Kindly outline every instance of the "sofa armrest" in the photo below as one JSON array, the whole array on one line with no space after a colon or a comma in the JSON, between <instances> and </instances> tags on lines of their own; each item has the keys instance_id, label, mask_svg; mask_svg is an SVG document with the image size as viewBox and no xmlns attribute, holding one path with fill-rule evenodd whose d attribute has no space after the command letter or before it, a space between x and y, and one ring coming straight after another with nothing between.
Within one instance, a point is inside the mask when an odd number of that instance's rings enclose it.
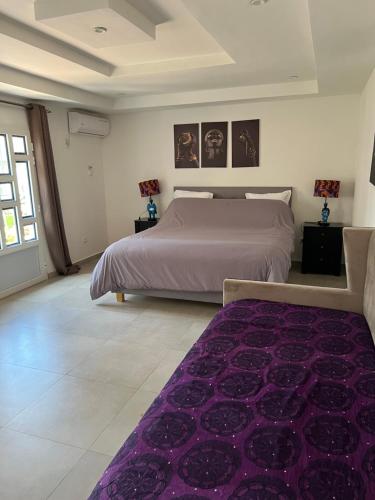
<instances>
[{"instance_id":1,"label":"sofa armrest","mask_svg":"<svg viewBox=\"0 0 375 500\"><path fill-rule=\"evenodd\" d=\"M331 288L290 284L274 283L244 280L226 279L224 282L224 305L234 301L247 298L272 301L283 302L300 305L313 306L351 311L361 313L363 312L363 299L362 294L358 294L347 289Z\"/></svg>"}]
</instances>

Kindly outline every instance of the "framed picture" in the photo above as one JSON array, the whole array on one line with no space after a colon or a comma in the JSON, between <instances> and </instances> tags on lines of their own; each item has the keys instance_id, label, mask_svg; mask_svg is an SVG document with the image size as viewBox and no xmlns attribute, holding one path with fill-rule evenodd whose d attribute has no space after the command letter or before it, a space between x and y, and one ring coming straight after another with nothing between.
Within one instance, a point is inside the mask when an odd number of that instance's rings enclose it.
<instances>
[{"instance_id":1,"label":"framed picture","mask_svg":"<svg viewBox=\"0 0 375 500\"><path fill-rule=\"evenodd\" d=\"M259 167L259 126L260 120L256 120L232 121L232 168L245 167Z\"/></svg>"},{"instance_id":2,"label":"framed picture","mask_svg":"<svg viewBox=\"0 0 375 500\"><path fill-rule=\"evenodd\" d=\"M370 181L375 187L375 135L374 137L374 142L373 151L371 168L370 177Z\"/></svg>"},{"instance_id":3,"label":"framed picture","mask_svg":"<svg viewBox=\"0 0 375 500\"><path fill-rule=\"evenodd\" d=\"M199 124L182 124L180 125L174 125L174 138L175 160L175 168L199 168Z\"/></svg>"},{"instance_id":4,"label":"framed picture","mask_svg":"<svg viewBox=\"0 0 375 500\"><path fill-rule=\"evenodd\" d=\"M227 168L227 146L228 122L210 122L201 124L201 164L202 168Z\"/></svg>"}]
</instances>

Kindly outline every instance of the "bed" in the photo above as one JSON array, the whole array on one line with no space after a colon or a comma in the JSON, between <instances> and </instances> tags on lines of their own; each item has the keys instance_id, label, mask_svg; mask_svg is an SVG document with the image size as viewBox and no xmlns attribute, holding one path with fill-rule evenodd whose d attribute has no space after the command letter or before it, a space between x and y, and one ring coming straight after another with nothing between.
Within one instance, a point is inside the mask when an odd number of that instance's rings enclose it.
<instances>
[{"instance_id":1,"label":"bed","mask_svg":"<svg viewBox=\"0 0 375 500\"><path fill-rule=\"evenodd\" d=\"M375 230L344 230L349 288L344 290L265 283L228 281L224 286L225 306L214 318L187 355L124 444L95 487L90 500L126 499L197 500L227 499L232 500L260 499L265 500L372 500L375 496L375 352L372 334L375 338ZM260 297L266 287L273 297L273 302ZM336 309L321 307L326 303L335 304ZM284 301L277 295L280 289L284 290ZM309 301L321 304L309 307ZM303 305L298 304L298 294Z\"/></svg>"},{"instance_id":2,"label":"bed","mask_svg":"<svg viewBox=\"0 0 375 500\"><path fill-rule=\"evenodd\" d=\"M264 281L283 282L287 280L294 243L294 231L293 216L290 206L281 201L267 200L245 200L245 192L280 192L290 188L251 188L247 187L235 188L181 188L176 189L208 191L214 192L214 199L200 199L182 198L173 200L157 225L146 231L122 239L107 248L94 270L91 285L91 295L94 300L109 292L115 292L121 301L124 293L139 294L222 303L222 283L225 278L240 278Z\"/></svg>"}]
</instances>

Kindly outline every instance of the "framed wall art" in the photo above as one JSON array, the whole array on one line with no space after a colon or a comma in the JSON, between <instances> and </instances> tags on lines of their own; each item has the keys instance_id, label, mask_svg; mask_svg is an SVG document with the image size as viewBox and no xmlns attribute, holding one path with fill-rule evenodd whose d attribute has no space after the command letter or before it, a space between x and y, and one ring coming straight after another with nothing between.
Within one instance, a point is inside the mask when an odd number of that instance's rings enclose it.
<instances>
[{"instance_id":1,"label":"framed wall art","mask_svg":"<svg viewBox=\"0 0 375 500\"><path fill-rule=\"evenodd\" d=\"M199 168L199 124L195 123L196 124L184 124L174 125L174 140L175 162L175 168Z\"/></svg>"},{"instance_id":2,"label":"framed wall art","mask_svg":"<svg viewBox=\"0 0 375 500\"><path fill-rule=\"evenodd\" d=\"M201 164L202 168L227 168L227 146L228 124L227 122L210 122L201 124Z\"/></svg>"},{"instance_id":3,"label":"framed wall art","mask_svg":"<svg viewBox=\"0 0 375 500\"><path fill-rule=\"evenodd\" d=\"M247 167L259 167L259 129L260 119L254 120L232 121L232 168Z\"/></svg>"}]
</instances>

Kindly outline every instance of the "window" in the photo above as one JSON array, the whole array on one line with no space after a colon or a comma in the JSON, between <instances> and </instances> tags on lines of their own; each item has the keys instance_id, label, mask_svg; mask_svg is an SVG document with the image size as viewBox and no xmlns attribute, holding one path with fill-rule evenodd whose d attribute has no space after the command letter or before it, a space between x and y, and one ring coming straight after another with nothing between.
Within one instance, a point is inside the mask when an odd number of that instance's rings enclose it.
<instances>
[{"instance_id":1,"label":"window","mask_svg":"<svg viewBox=\"0 0 375 500\"><path fill-rule=\"evenodd\" d=\"M7 140L7 136L1 133L0 138L0 175L10 175L11 171L10 170L10 166L9 153Z\"/></svg>"},{"instance_id":2,"label":"window","mask_svg":"<svg viewBox=\"0 0 375 500\"><path fill-rule=\"evenodd\" d=\"M22 217L33 217L34 213L32 195L32 190L31 181L29 173L29 163L24 161L20 162L16 161L16 165L17 179L19 195L19 199L21 208L21 213Z\"/></svg>"},{"instance_id":3,"label":"window","mask_svg":"<svg viewBox=\"0 0 375 500\"><path fill-rule=\"evenodd\" d=\"M26 141L26 137L24 136L12 136L13 148L14 154L27 154Z\"/></svg>"},{"instance_id":4,"label":"window","mask_svg":"<svg viewBox=\"0 0 375 500\"><path fill-rule=\"evenodd\" d=\"M13 208L7 208L2 210L5 236L5 242L6 246L11 246L19 244L20 242L16 208L12 207Z\"/></svg>"},{"instance_id":5,"label":"window","mask_svg":"<svg viewBox=\"0 0 375 500\"><path fill-rule=\"evenodd\" d=\"M0 133L0 255L6 251L12 251L16 248L31 244L38 240L38 221L36 216L33 183L32 169L34 164L30 151L27 135Z\"/></svg>"},{"instance_id":6,"label":"window","mask_svg":"<svg viewBox=\"0 0 375 500\"><path fill-rule=\"evenodd\" d=\"M0 201L12 201L14 200L14 196L13 183L11 182L0 182Z\"/></svg>"}]
</instances>

